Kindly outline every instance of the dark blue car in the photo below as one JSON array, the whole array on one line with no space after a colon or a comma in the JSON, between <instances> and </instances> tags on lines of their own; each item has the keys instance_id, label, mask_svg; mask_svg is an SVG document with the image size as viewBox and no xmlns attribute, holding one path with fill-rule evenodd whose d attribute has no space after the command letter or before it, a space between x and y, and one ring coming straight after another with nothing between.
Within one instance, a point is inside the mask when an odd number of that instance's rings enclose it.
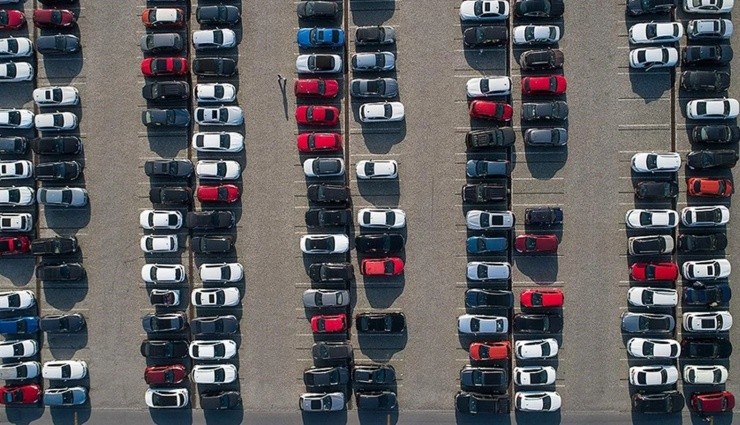
<instances>
[{"instance_id":1,"label":"dark blue car","mask_svg":"<svg viewBox=\"0 0 740 425\"><path fill-rule=\"evenodd\" d=\"M338 48L343 46L345 38L344 32L342 29L334 28L300 28L297 33L297 42L300 48Z\"/></svg>"},{"instance_id":2,"label":"dark blue car","mask_svg":"<svg viewBox=\"0 0 740 425\"><path fill-rule=\"evenodd\" d=\"M0 320L0 334L28 334L37 332L39 329L39 318L35 316L30 316L26 317L20 317L4 319Z\"/></svg>"},{"instance_id":3,"label":"dark blue car","mask_svg":"<svg viewBox=\"0 0 740 425\"><path fill-rule=\"evenodd\" d=\"M715 306L727 304L731 298L731 290L728 284L709 285L697 284L695 282L694 286L685 288L683 294L683 300L686 305L699 306Z\"/></svg>"},{"instance_id":4,"label":"dark blue car","mask_svg":"<svg viewBox=\"0 0 740 425\"><path fill-rule=\"evenodd\" d=\"M467 252L471 254L480 254L503 251L507 250L508 243L507 239L503 237L489 237L476 236L467 238Z\"/></svg>"}]
</instances>

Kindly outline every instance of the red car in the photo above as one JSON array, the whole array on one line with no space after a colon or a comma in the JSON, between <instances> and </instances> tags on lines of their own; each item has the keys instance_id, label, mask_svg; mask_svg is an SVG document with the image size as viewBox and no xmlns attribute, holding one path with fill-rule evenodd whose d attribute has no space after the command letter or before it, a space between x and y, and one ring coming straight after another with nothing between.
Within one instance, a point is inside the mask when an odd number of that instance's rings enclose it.
<instances>
[{"instance_id":1,"label":"red car","mask_svg":"<svg viewBox=\"0 0 740 425\"><path fill-rule=\"evenodd\" d=\"M469 112L470 116L476 118L490 119L500 121L507 121L511 120L513 113L513 109L510 105L505 103L482 100L475 100L471 102Z\"/></svg>"},{"instance_id":2,"label":"red car","mask_svg":"<svg viewBox=\"0 0 740 425\"><path fill-rule=\"evenodd\" d=\"M145 368L145 382L150 385L157 384L177 384L184 380L187 376L187 371L184 365L180 364L171 364L173 365L150 366Z\"/></svg>"},{"instance_id":3,"label":"red car","mask_svg":"<svg viewBox=\"0 0 740 425\"><path fill-rule=\"evenodd\" d=\"M42 394L41 386L34 384L29 385L9 386L4 386L0 387L0 404L8 405L21 404L34 404L39 402Z\"/></svg>"},{"instance_id":4,"label":"red car","mask_svg":"<svg viewBox=\"0 0 740 425\"><path fill-rule=\"evenodd\" d=\"M295 97L312 97L333 98L338 94L339 88L338 81L333 79L300 79L295 81L294 88Z\"/></svg>"},{"instance_id":5,"label":"red car","mask_svg":"<svg viewBox=\"0 0 740 425\"><path fill-rule=\"evenodd\" d=\"M145 58L141 63L141 71L146 77L165 76L181 76L188 73L188 64L186 58L176 57L162 57L160 58Z\"/></svg>"},{"instance_id":6,"label":"red car","mask_svg":"<svg viewBox=\"0 0 740 425\"><path fill-rule=\"evenodd\" d=\"M150 28L178 28L184 26L184 10L177 8L145 8L141 16L141 20L145 27Z\"/></svg>"},{"instance_id":7,"label":"red car","mask_svg":"<svg viewBox=\"0 0 740 425\"><path fill-rule=\"evenodd\" d=\"M8 9L0 9L0 30L12 30L21 28L25 23L25 16L23 12L18 10Z\"/></svg>"},{"instance_id":8,"label":"red car","mask_svg":"<svg viewBox=\"0 0 740 425\"><path fill-rule=\"evenodd\" d=\"M631 266L630 271L630 275L633 280L640 281L645 281L676 280L678 277L679 269L677 264L670 262L661 262L659 263L636 263Z\"/></svg>"},{"instance_id":9,"label":"red car","mask_svg":"<svg viewBox=\"0 0 740 425\"><path fill-rule=\"evenodd\" d=\"M562 307L564 302L564 295L561 289L553 288L539 288L537 289L530 289L523 291L520 295L520 304L522 307L533 308L555 308Z\"/></svg>"},{"instance_id":10,"label":"red car","mask_svg":"<svg viewBox=\"0 0 740 425\"><path fill-rule=\"evenodd\" d=\"M63 9L35 9L33 13L33 22L37 27L54 28L61 28L73 26L76 23L77 19L75 15L72 11Z\"/></svg>"},{"instance_id":11,"label":"red car","mask_svg":"<svg viewBox=\"0 0 740 425\"><path fill-rule=\"evenodd\" d=\"M347 329L346 322L346 314L341 314L339 315L319 315L311 317L311 328L314 333L331 333L342 332Z\"/></svg>"},{"instance_id":12,"label":"red car","mask_svg":"<svg viewBox=\"0 0 740 425\"><path fill-rule=\"evenodd\" d=\"M514 245L516 250L520 253L539 253L556 252L558 247L559 242L556 235L552 234L526 234L516 237Z\"/></svg>"},{"instance_id":13,"label":"red car","mask_svg":"<svg viewBox=\"0 0 740 425\"><path fill-rule=\"evenodd\" d=\"M526 77L522 78L521 86L523 95L539 95L543 94L548 95L560 95L566 93L567 83L565 77L558 75L550 75L552 76L530 77Z\"/></svg>"},{"instance_id":14,"label":"red car","mask_svg":"<svg viewBox=\"0 0 740 425\"><path fill-rule=\"evenodd\" d=\"M403 260L397 257L388 257L390 258L368 259L363 260L361 264L361 273L365 276L393 276L402 274L404 269L404 264Z\"/></svg>"},{"instance_id":15,"label":"red car","mask_svg":"<svg viewBox=\"0 0 740 425\"><path fill-rule=\"evenodd\" d=\"M333 152L342 150L342 136L338 133L302 133L297 136L297 147L300 152L304 153L327 152Z\"/></svg>"},{"instance_id":16,"label":"red car","mask_svg":"<svg viewBox=\"0 0 740 425\"><path fill-rule=\"evenodd\" d=\"M0 237L0 255L9 255L26 253L30 252L30 241L28 237L24 236L13 236L11 237Z\"/></svg>"},{"instance_id":17,"label":"red car","mask_svg":"<svg viewBox=\"0 0 740 425\"><path fill-rule=\"evenodd\" d=\"M469 356L471 360L479 361L498 360L508 360L511 349L509 341L499 341L497 342L479 342L471 343L469 347Z\"/></svg>"},{"instance_id":18,"label":"red car","mask_svg":"<svg viewBox=\"0 0 740 425\"><path fill-rule=\"evenodd\" d=\"M722 392L706 393L694 393L691 397L691 406L694 411L700 413L717 413L730 411L734 408L735 400L734 395L729 391L720 391Z\"/></svg>"},{"instance_id":19,"label":"red car","mask_svg":"<svg viewBox=\"0 0 740 425\"><path fill-rule=\"evenodd\" d=\"M196 193L197 197L200 202L214 202L231 203L237 201L240 196L240 191L238 187L232 184L224 184L216 186L199 186Z\"/></svg>"},{"instance_id":20,"label":"red car","mask_svg":"<svg viewBox=\"0 0 740 425\"><path fill-rule=\"evenodd\" d=\"M732 183L729 179L701 178L689 178L687 184L688 194L692 196L717 197L729 197L734 193L734 189Z\"/></svg>"},{"instance_id":21,"label":"red car","mask_svg":"<svg viewBox=\"0 0 740 425\"><path fill-rule=\"evenodd\" d=\"M332 106L314 105L301 105L296 107L295 115L296 119L299 124L310 125L333 126L338 124L339 118L339 112L338 108Z\"/></svg>"}]
</instances>

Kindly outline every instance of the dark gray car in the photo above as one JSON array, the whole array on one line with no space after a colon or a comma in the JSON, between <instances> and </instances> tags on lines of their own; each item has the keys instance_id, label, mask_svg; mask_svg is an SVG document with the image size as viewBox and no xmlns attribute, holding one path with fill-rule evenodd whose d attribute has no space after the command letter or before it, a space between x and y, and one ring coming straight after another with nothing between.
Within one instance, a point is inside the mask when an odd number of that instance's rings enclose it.
<instances>
[{"instance_id":1,"label":"dark gray car","mask_svg":"<svg viewBox=\"0 0 740 425\"><path fill-rule=\"evenodd\" d=\"M671 315L665 314L656 314L640 313L624 312L621 316L621 326L622 332L629 333L672 333L675 326L675 320Z\"/></svg>"},{"instance_id":2,"label":"dark gray car","mask_svg":"<svg viewBox=\"0 0 740 425\"><path fill-rule=\"evenodd\" d=\"M485 388L493 390L504 390L508 387L509 379L509 375L505 368L485 367L471 367L469 366L464 368L460 372L460 382L462 387L473 387L482 389Z\"/></svg>"},{"instance_id":3,"label":"dark gray car","mask_svg":"<svg viewBox=\"0 0 740 425\"><path fill-rule=\"evenodd\" d=\"M36 48L39 53L44 54L70 54L79 51L81 47L79 38L73 35L67 34L56 34L58 35L40 36L36 39Z\"/></svg>"},{"instance_id":4,"label":"dark gray car","mask_svg":"<svg viewBox=\"0 0 740 425\"><path fill-rule=\"evenodd\" d=\"M181 109L147 109L142 112L141 116L143 124L148 127L184 127L188 125L190 121L190 115L187 109Z\"/></svg>"},{"instance_id":5,"label":"dark gray car","mask_svg":"<svg viewBox=\"0 0 740 425\"><path fill-rule=\"evenodd\" d=\"M531 128L525 131L524 137L526 145L547 147L548 146L566 146L568 137L567 130L563 128Z\"/></svg>"},{"instance_id":6,"label":"dark gray car","mask_svg":"<svg viewBox=\"0 0 740 425\"><path fill-rule=\"evenodd\" d=\"M313 367L304 371L303 376L304 383L310 390L317 387L322 388L344 386L348 385L350 374L348 368L343 366L337 367L329 367L319 368Z\"/></svg>"},{"instance_id":7,"label":"dark gray car","mask_svg":"<svg viewBox=\"0 0 740 425\"><path fill-rule=\"evenodd\" d=\"M232 315L224 315L226 316L204 317L194 318L190 323L191 332L193 335L216 334L232 334L236 333L239 327L237 318Z\"/></svg>"},{"instance_id":8,"label":"dark gray car","mask_svg":"<svg viewBox=\"0 0 740 425\"><path fill-rule=\"evenodd\" d=\"M473 178L485 178L493 176L508 176L511 170L509 161L505 160L469 160L466 164L466 176Z\"/></svg>"},{"instance_id":9,"label":"dark gray car","mask_svg":"<svg viewBox=\"0 0 740 425\"><path fill-rule=\"evenodd\" d=\"M522 104L522 120L526 121L541 120L566 120L569 112L567 103L564 101L553 101L549 102L531 102Z\"/></svg>"},{"instance_id":10,"label":"dark gray car","mask_svg":"<svg viewBox=\"0 0 740 425\"><path fill-rule=\"evenodd\" d=\"M82 171L83 167L78 161L60 161L62 162L38 163L33 171L37 180L57 180L73 180L78 178Z\"/></svg>"},{"instance_id":11,"label":"dark gray car","mask_svg":"<svg viewBox=\"0 0 740 425\"><path fill-rule=\"evenodd\" d=\"M312 350L312 354L313 360L317 363L321 363L325 364L329 363L333 364L349 362L353 356L353 350L351 344L347 342L318 342L313 345Z\"/></svg>"},{"instance_id":12,"label":"dark gray car","mask_svg":"<svg viewBox=\"0 0 740 425\"><path fill-rule=\"evenodd\" d=\"M297 7L297 14L299 18L336 18L339 10L337 2L331 1L301 1Z\"/></svg>"},{"instance_id":13,"label":"dark gray car","mask_svg":"<svg viewBox=\"0 0 740 425\"><path fill-rule=\"evenodd\" d=\"M196 18L197 22L203 25L236 25L240 20L240 11L236 6L228 5L215 5L213 6L201 6L196 9Z\"/></svg>"},{"instance_id":14,"label":"dark gray car","mask_svg":"<svg viewBox=\"0 0 740 425\"><path fill-rule=\"evenodd\" d=\"M393 98L398 95L398 83L396 79L390 78L379 78L377 79L353 79L350 83L350 92L352 97L368 97Z\"/></svg>"},{"instance_id":15,"label":"dark gray car","mask_svg":"<svg viewBox=\"0 0 740 425\"><path fill-rule=\"evenodd\" d=\"M5 137L0 137L0 154L10 154L21 155L26 153L28 146L28 141L26 138L18 136L9 136Z\"/></svg>"},{"instance_id":16,"label":"dark gray car","mask_svg":"<svg viewBox=\"0 0 740 425\"><path fill-rule=\"evenodd\" d=\"M390 44L395 43L395 28L388 26L366 26L362 27L357 27L355 35L355 41L357 45L378 44Z\"/></svg>"},{"instance_id":17,"label":"dark gray car","mask_svg":"<svg viewBox=\"0 0 740 425\"><path fill-rule=\"evenodd\" d=\"M142 325L146 333L169 332L175 332L183 330L187 327L187 316L183 313L178 312L178 313L155 314L151 313L146 315L142 318Z\"/></svg>"},{"instance_id":18,"label":"dark gray car","mask_svg":"<svg viewBox=\"0 0 740 425\"><path fill-rule=\"evenodd\" d=\"M179 53L183 47L183 43L179 34L175 33L157 33L153 34L147 34L140 39L140 47L143 53L147 54L155 54L172 52L173 53Z\"/></svg>"}]
</instances>

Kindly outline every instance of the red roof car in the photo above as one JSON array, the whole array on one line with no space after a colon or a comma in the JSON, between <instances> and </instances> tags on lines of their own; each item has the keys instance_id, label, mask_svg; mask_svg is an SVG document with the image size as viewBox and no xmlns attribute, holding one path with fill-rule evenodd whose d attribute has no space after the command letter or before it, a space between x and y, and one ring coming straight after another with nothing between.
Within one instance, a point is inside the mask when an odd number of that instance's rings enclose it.
<instances>
[{"instance_id":1,"label":"red roof car","mask_svg":"<svg viewBox=\"0 0 740 425\"><path fill-rule=\"evenodd\" d=\"M0 387L0 404L8 405L17 404L33 404L38 403L41 397L42 391L40 386L35 384L29 384L31 385L5 386Z\"/></svg>"},{"instance_id":2,"label":"red roof car","mask_svg":"<svg viewBox=\"0 0 740 425\"><path fill-rule=\"evenodd\" d=\"M471 343L469 347L469 356L471 360L481 361L494 360L508 360L510 351L510 343L507 341L500 341L496 342L479 342Z\"/></svg>"},{"instance_id":3,"label":"red roof car","mask_svg":"<svg viewBox=\"0 0 740 425\"><path fill-rule=\"evenodd\" d=\"M312 97L333 98L338 94L339 86L337 80L331 79L300 79L295 81L294 88L295 97Z\"/></svg>"},{"instance_id":4,"label":"red roof car","mask_svg":"<svg viewBox=\"0 0 740 425\"><path fill-rule=\"evenodd\" d=\"M342 136L338 133L302 133L297 136L297 147L299 151L304 153L325 152L334 152L342 149Z\"/></svg>"},{"instance_id":5,"label":"red roof car","mask_svg":"<svg viewBox=\"0 0 740 425\"><path fill-rule=\"evenodd\" d=\"M388 257L390 258L368 259L363 260L361 264L361 273L366 276L389 276L400 275L404 269L404 263L402 259L397 257Z\"/></svg>"},{"instance_id":6,"label":"red roof car","mask_svg":"<svg viewBox=\"0 0 740 425\"><path fill-rule=\"evenodd\" d=\"M30 252L30 241L28 237L24 236L13 236L11 237L0 237L0 255L8 255L25 253Z\"/></svg>"},{"instance_id":7,"label":"red roof car","mask_svg":"<svg viewBox=\"0 0 740 425\"><path fill-rule=\"evenodd\" d=\"M537 289L530 289L523 291L520 295L520 304L522 307L535 308L539 307L552 308L563 307L564 295L561 289L553 288L539 288Z\"/></svg>"},{"instance_id":8,"label":"red roof car","mask_svg":"<svg viewBox=\"0 0 740 425\"><path fill-rule=\"evenodd\" d=\"M558 247L559 242L556 235L552 234L526 234L516 237L514 245L516 250L520 253L537 253L556 252Z\"/></svg>"},{"instance_id":9,"label":"red roof car","mask_svg":"<svg viewBox=\"0 0 740 425\"><path fill-rule=\"evenodd\" d=\"M482 100L475 100L471 102L469 112L470 116L476 118L490 119L500 121L507 121L511 120L513 113L513 109L510 105L505 103Z\"/></svg>"},{"instance_id":10,"label":"red roof car","mask_svg":"<svg viewBox=\"0 0 740 425\"><path fill-rule=\"evenodd\" d=\"M224 184L216 186L199 186L196 193L197 197L200 202L216 202L231 203L237 201L240 196L240 190L236 185L230 184Z\"/></svg>"},{"instance_id":11,"label":"red roof car","mask_svg":"<svg viewBox=\"0 0 740 425\"><path fill-rule=\"evenodd\" d=\"M729 179L701 178L689 178L687 184L688 194L692 196L723 197L729 197L733 194L734 190L732 183Z\"/></svg>"},{"instance_id":12,"label":"red roof car","mask_svg":"<svg viewBox=\"0 0 740 425\"><path fill-rule=\"evenodd\" d=\"M18 10L8 9L0 9L0 30L11 30L21 28L25 23L25 16L23 12Z\"/></svg>"},{"instance_id":13,"label":"red roof car","mask_svg":"<svg viewBox=\"0 0 740 425\"><path fill-rule=\"evenodd\" d=\"M161 57L159 58L145 58L141 63L141 70L144 75L149 77L158 76L179 76L187 74L188 70L188 64L186 58L176 57Z\"/></svg>"},{"instance_id":14,"label":"red roof car","mask_svg":"<svg viewBox=\"0 0 740 425\"><path fill-rule=\"evenodd\" d=\"M306 125L318 125L333 126L338 124L339 118L339 112L338 108L332 106L316 105L301 105L296 107L295 116L298 123Z\"/></svg>"},{"instance_id":15,"label":"red roof car","mask_svg":"<svg viewBox=\"0 0 740 425\"><path fill-rule=\"evenodd\" d=\"M319 315L311 317L311 328L314 333L329 333L342 332L346 330L346 314L340 314L338 315Z\"/></svg>"},{"instance_id":16,"label":"red roof car","mask_svg":"<svg viewBox=\"0 0 740 425\"><path fill-rule=\"evenodd\" d=\"M157 384L177 384L184 380L187 375L187 371L184 365L180 364L171 364L173 365L150 366L145 368L145 382L150 385Z\"/></svg>"},{"instance_id":17,"label":"red roof car","mask_svg":"<svg viewBox=\"0 0 740 425\"><path fill-rule=\"evenodd\" d=\"M541 94L552 95L560 95L566 93L567 83L565 77L558 75L549 75L551 76L531 77L523 77L521 84L522 94L527 95L537 95Z\"/></svg>"},{"instance_id":18,"label":"red roof car","mask_svg":"<svg viewBox=\"0 0 740 425\"><path fill-rule=\"evenodd\" d=\"M631 278L637 281L676 280L678 277L679 270L677 264L670 262L661 262L659 263L634 263L630 269L630 274Z\"/></svg>"},{"instance_id":19,"label":"red roof car","mask_svg":"<svg viewBox=\"0 0 740 425\"><path fill-rule=\"evenodd\" d=\"M39 27L60 28L69 27L75 24L77 20L76 16L72 11L64 9L35 9L33 12L33 21L35 25Z\"/></svg>"},{"instance_id":20,"label":"red roof car","mask_svg":"<svg viewBox=\"0 0 740 425\"><path fill-rule=\"evenodd\" d=\"M145 27L152 28L178 28L184 26L184 10L177 8L147 8L142 11L141 20Z\"/></svg>"},{"instance_id":21,"label":"red roof car","mask_svg":"<svg viewBox=\"0 0 740 425\"><path fill-rule=\"evenodd\" d=\"M722 392L706 393L694 393L691 397L691 406L693 410L699 413L716 413L730 411L734 408L735 402L734 395L729 391L720 391Z\"/></svg>"}]
</instances>

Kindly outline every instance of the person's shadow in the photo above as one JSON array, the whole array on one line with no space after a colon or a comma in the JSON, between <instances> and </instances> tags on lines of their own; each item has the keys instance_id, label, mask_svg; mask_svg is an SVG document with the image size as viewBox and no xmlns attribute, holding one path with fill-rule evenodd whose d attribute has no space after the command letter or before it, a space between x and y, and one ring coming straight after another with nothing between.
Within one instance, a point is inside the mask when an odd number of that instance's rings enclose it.
<instances>
[{"instance_id":1,"label":"person's shadow","mask_svg":"<svg viewBox=\"0 0 740 425\"><path fill-rule=\"evenodd\" d=\"M286 91L287 79L280 74L278 74L278 84L280 88L282 95L283 104L285 119L289 120L288 110L287 97Z\"/></svg>"}]
</instances>

